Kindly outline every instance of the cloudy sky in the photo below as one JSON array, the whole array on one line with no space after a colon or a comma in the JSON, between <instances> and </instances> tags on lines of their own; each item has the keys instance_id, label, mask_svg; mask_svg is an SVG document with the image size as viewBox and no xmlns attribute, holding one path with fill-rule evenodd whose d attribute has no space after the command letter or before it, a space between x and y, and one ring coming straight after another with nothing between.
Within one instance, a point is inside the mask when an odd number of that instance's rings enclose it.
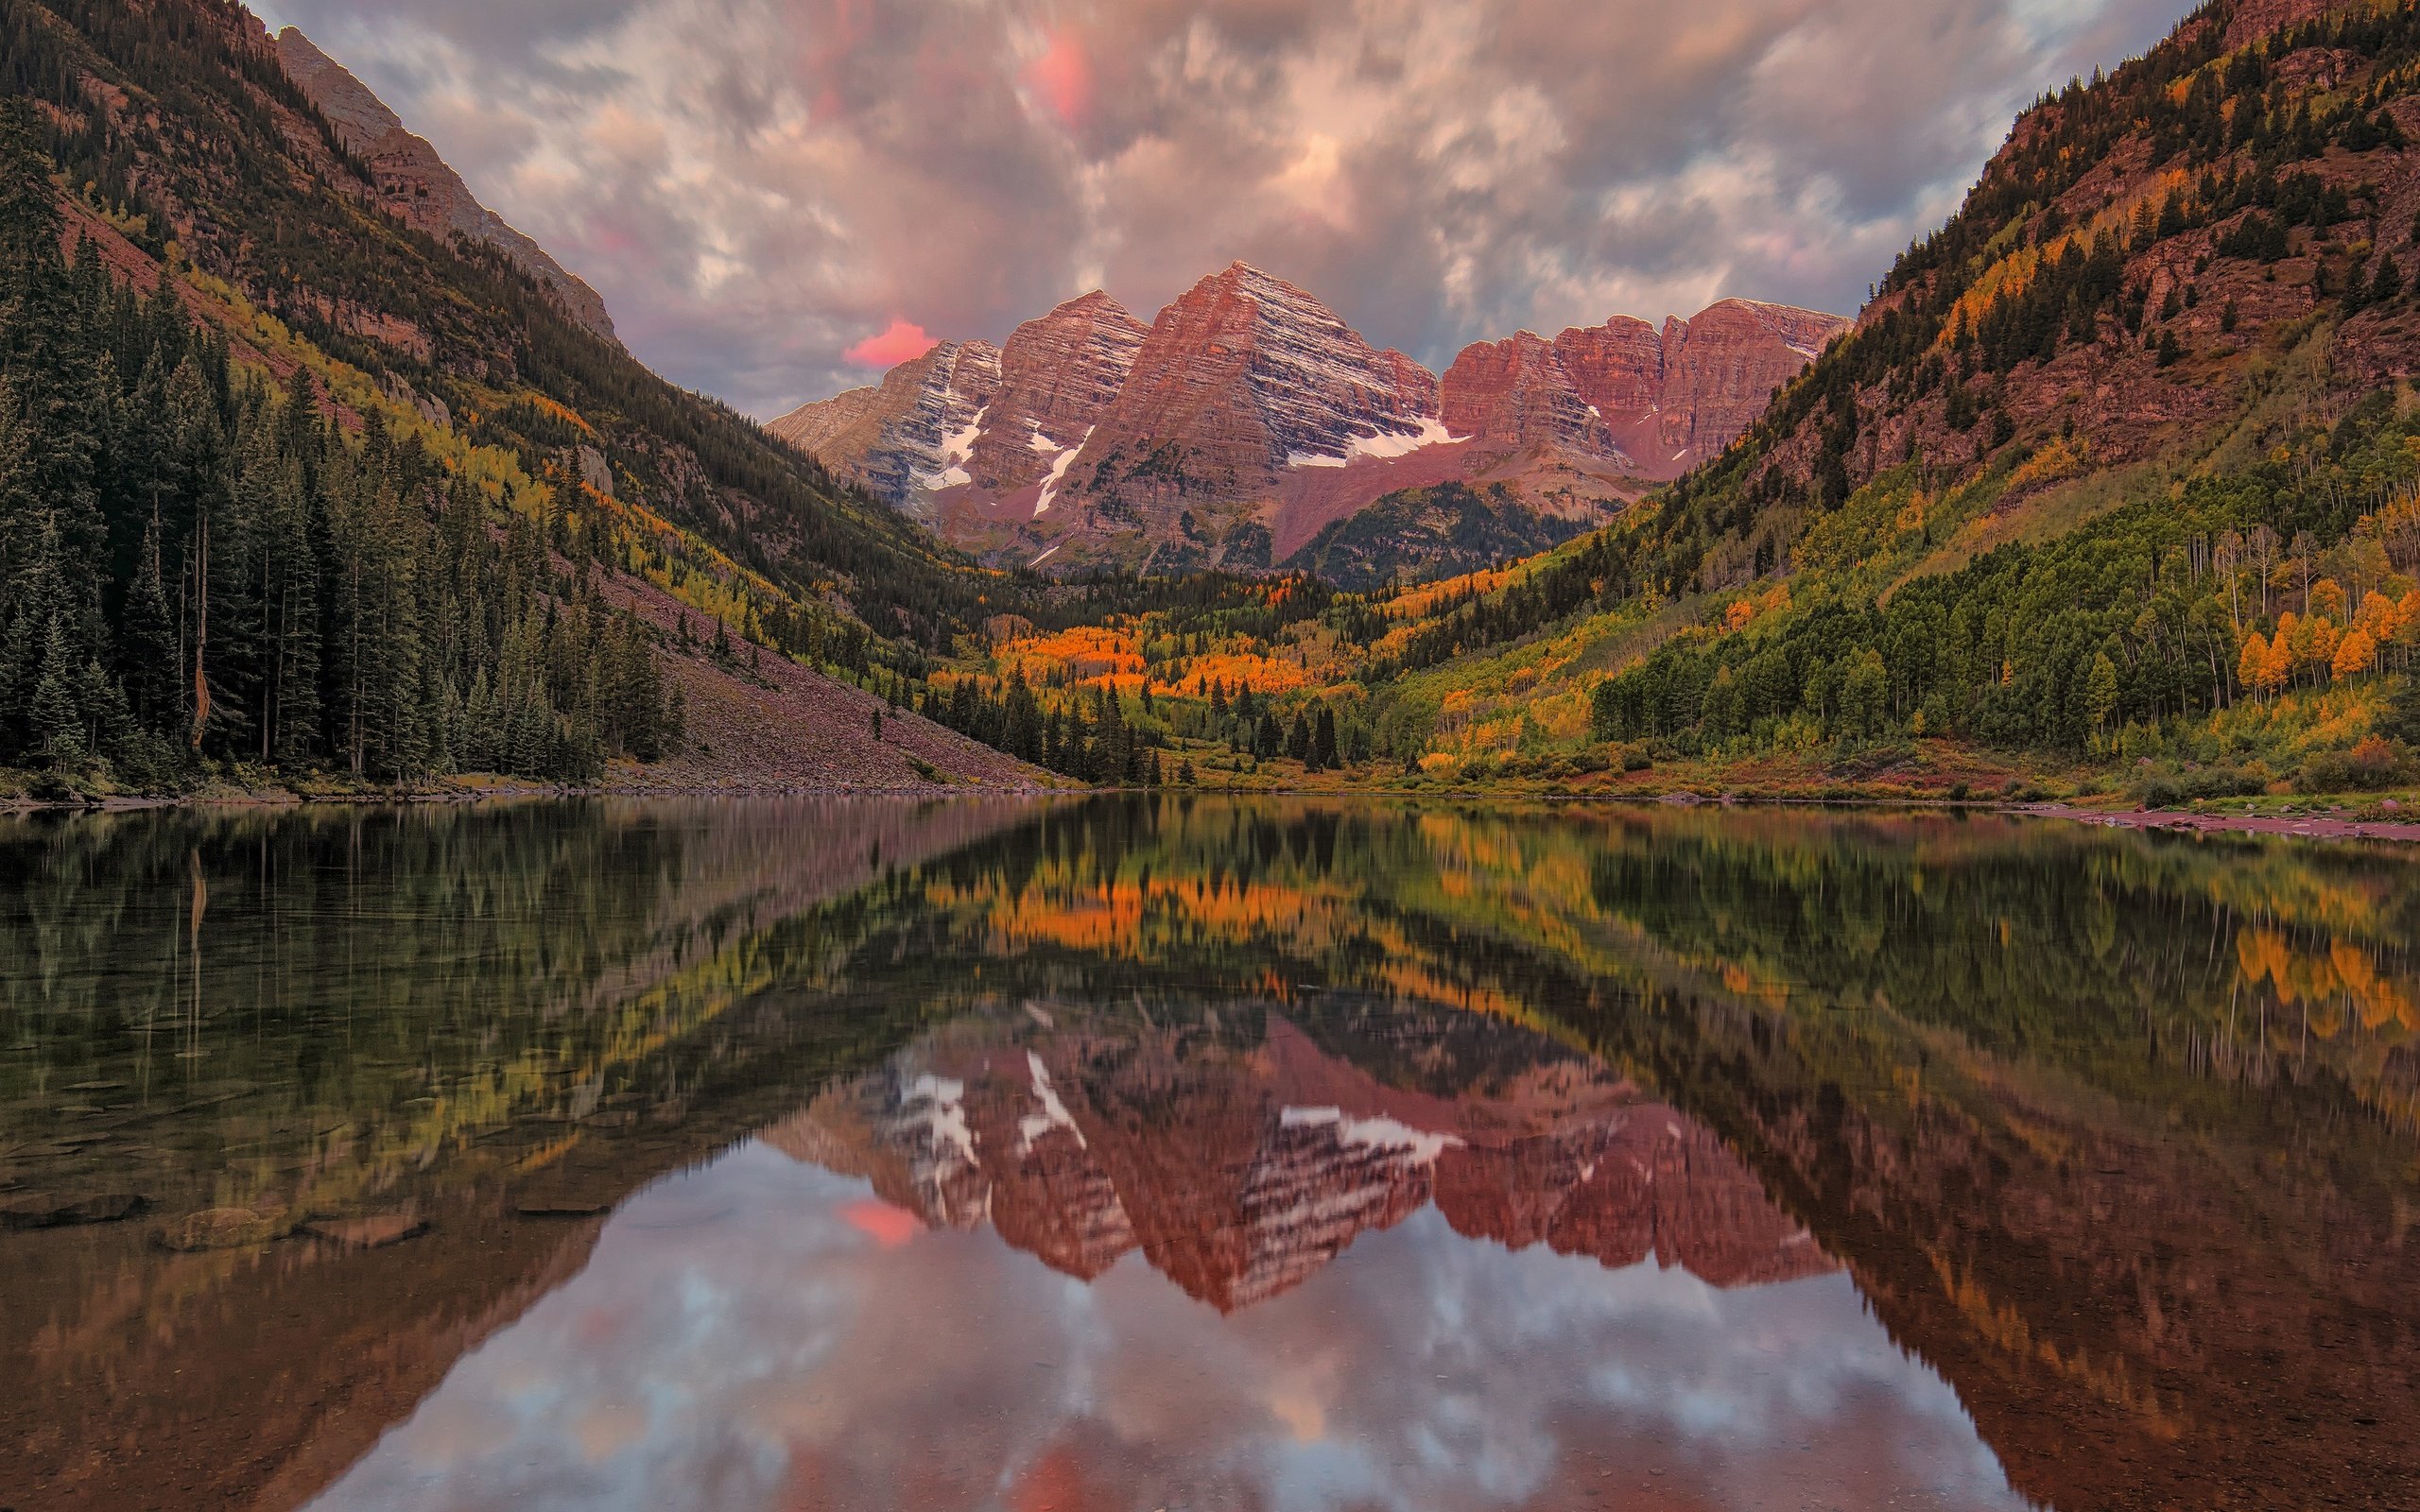
<instances>
[{"instance_id":1,"label":"cloudy sky","mask_svg":"<svg viewBox=\"0 0 2420 1512\"><path fill-rule=\"evenodd\" d=\"M312 1512L752 1512L840 1505L873 1512L974 1512L1192 1505L1295 1511L1491 1512L1600 1504L1733 1511L1789 1504L2020 1512L2018 1498L1946 1383L1895 1346L1845 1274L1724 1293L1651 1261L1628 1268L1460 1237L1433 1209L1358 1241L1298 1290L1222 1318L1130 1255L1089 1287L1012 1250L991 1230L932 1233L854 1181L753 1143L646 1190L612 1218L583 1272L463 1357L444 1382L317 1503Z\"/></svg>"},{"instance_id":2,"label":"cloudy sky","mask_svg":"<svg viewBox=\"0 0 2420 1512\"><path fill-rule=\"evenodd\" d=\"M1851 312L1910 236L1939 222L2033 94L2143 49L2177 21L2188 0L251 0L271 25L298 24L436 144L484 199L601 290L632 351L668 376L765 416L871 378L929 335L997 338L1059 301L1103 286L1146 318L1199 277L1240 257L1312 289L1370 337L1441 368L1467 341L1633 314L1654 318L1735 294Z\"/></svg>"}]
</instances>

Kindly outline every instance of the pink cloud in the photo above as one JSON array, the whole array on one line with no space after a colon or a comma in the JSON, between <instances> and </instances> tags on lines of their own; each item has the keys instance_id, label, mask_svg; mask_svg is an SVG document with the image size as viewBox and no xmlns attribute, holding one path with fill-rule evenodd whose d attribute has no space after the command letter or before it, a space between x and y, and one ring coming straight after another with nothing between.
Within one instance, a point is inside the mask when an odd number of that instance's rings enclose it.
<instances>
[{"instance_id":1,"label":"pink cloud","mask_svg":"<svg viewBox=\"0 0 2420 1512\"><path fill-rule=\"evenodd\" d=\"M917 1216L902 1209L880 1201L868 1199L849 1203L840 1210L840 1215L845 1222L875 1242L883 1249L893 1249L908 1243L924 1231L924 1225Z\"/></svg>"},{"instance_id":2,"label":"pink cloud","mask_svg":"<svg viewBox=\"0 0 2420 1512\"><path fill-rule=\"evenodd\" d=\"M853 365L888 368L920 357L940 344L920 326L895 318L886 330L856 344L846 352L843 358Z\"/></svg>"},{"instance_id":3,"label":"pink cloud","mask_svg":"<svg viewBox=\"0 0 2420 1512\"><path fill-rule=\"evenodd\" d=\"M1074 34L1063 31L1054 35L1046 51L1028 66L1023 77L1028 87L1036 92L1063 124L1072 127L1080 126L1089 112L1093 93L1093 70L1083 44Z\"/></svg>"}]
</instances>

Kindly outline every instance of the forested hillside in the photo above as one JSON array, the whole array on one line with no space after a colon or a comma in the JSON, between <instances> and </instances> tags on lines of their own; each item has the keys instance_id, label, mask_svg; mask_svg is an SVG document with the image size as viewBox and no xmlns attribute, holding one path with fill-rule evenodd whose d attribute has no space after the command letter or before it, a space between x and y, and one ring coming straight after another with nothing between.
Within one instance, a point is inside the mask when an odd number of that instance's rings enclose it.
<instances>
[{"instance_id":1,"label":"forested hillside","mask_svg":"<svg viewBox=\"0 0 2420 1512\"><path fill-rule=\"evenodd\" d=\"M248 14L219 0L0 0L10 109L0 491L0 761L171 787L214 765L399 780L481 769L585 779L613 760L716 747L719 782L743 782L808 736L851 748L781 769L783 782L891 774L1002 771L937 727L1084 782L1712 784L2119 788L2149 797L2388 790L2420 772L2420 21L2412 7L2214 0L2152 53L2029 110L1956 217L1898 260L1854 334L1831 346L1737 445L1610 527L1447 582L1406 589L1355 528L1320 535L1288 578L1043 582L979 569L734 413L653 378L496 254L391 220ZM1482 492L1446 488L1397 500L1389 522L1441 564L1512 558L1548 544Z\"/></svg>"},{"instance_id":2,"label":"forested hillside","mask_svg":"<svg viewBox=\"0 0 2420 1512\"><path fill-rule=\"evenodd\" d=\"M1221 624L1177 604L1102 628L1087 645L1040 634L993 656L981 676L1037 676L1036 655L1079 687L1132 679L1132 713L1168 732L1188 763L1247 774L1271 758L1256 702L1270 698L1281 765L1294 727L1337 721L1341 759L1449 782L1652 769L1654 782L1903 778L1917 787L2065 772L2157 796L2381 789L2420 778L2420 696L2409 673L2420 635L2420 13L2411 7L2217 1L2145 57L2043 100L2023 116L1958 215L1899 259L1855 333L1819 359L1741 442L1616 525L1513 566L1409 593L1356 582L1359 594L1270 593L1284 623ZM1320 564L1351 574L1348 541ZM1444 530L1485 530L1468 509Z\"/></svg>"},{"instance_id":3,"label":"forested hillside","mask_svg":"<svg viewBox=\"0 0 2420 1512\"><path fill-rule=\"evenodd\" d=\"M367 171L287 78L257 20L223 0L0 0L0 761L143 789L233 768L395 781L483 770L589 782L616 756L648 763L682 744L681 687L711 673L718 693L763 684L768 655L870 682L877 665L916 666L1018 590L946 551L721 405L668 386L585 327L501 254L461 238L443 245L382 212Z\"/></svg>"},{"instance_id":4,"label":"forested hillside","mask_svg":"<svg viewBox=\"0 0 2420 1512\"><path fill-rule=\"evenodd\" d=\"M1933 733L2004 750L2221 765L2200 784L2256 788L2287 775L2322 789L2391 782L2407 759L2381 738L2420 732L2384 700L2420 637L2420 543L2412 373L2420 338L2411 295L2420 246L2420 16L2408 7L2204 7L2149 57L2043 102L2023 117L1959 215L1899 260L1858 332L1792 387L1745 445L1680 487L1629 540L1610 589L1692 607L1692 625L1595 694L1596 734L1729 754ZM1774 577L1791 584L1778 607L1754 585Z\"/></svg>"}]
</instances>

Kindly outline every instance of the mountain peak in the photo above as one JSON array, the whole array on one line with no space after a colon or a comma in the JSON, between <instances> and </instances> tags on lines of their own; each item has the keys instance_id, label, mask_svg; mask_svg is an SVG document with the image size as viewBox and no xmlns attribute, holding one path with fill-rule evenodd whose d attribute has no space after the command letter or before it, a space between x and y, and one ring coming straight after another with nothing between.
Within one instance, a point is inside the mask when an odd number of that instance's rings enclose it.
<instances>
[{"instance_id":1,"label":"mountain peak","mask_svg":"<svg viewBox=\"0 0 2420 1512\"><path fill-rule=\"evenodd\" d=\"M1725 299L1688 319L1668 317L1661 330L1639 318L1617 316L1598 326L1567 330L1551 341L1525 330L1500 342L1474 344L1459 356L1441 384L1442 415L1449 431L1513 451L1545 445L1610 462L1646 481L1668 479L1717 455L1754 422L1772 387L1796 373L1850 322L1841 317L1742 299Z\"/></svg>"},{"instance_id":2,"label":"mountain peak","mask_svg":"<svg viewBox=\"0 0 2420 1512\"><path fill-rule=\"evenodd\" d=\"M1660 328L1628 316L1551 338L1530 330L1467 350L1443 382L1402 352L1375 349L1331 308L1299 286L1240 259L1195 282L1146 326L1105 292L1094 289L1017 328L991 363L966 364L955 343L892 371L881 385L804 406L769 427L977 550L1023 562L1080 539L1063 562L1147 557L1155 566L1269 567L1328 524L1397 490L1489 477L1552 490L1564 513L1618 505L1717 452L1751 423L1774 386L1793 375L1847 320L1787 306L1734 299Z\"/></svg>"}]
</instances>

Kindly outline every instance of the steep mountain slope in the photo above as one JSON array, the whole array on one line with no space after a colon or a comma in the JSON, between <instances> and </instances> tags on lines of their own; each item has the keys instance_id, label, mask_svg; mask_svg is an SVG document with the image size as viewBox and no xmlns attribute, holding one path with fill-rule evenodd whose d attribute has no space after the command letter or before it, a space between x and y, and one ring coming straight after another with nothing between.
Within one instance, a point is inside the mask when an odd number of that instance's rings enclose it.
<instances>
[{"instance_id":1,"label":"steep mountain slope","mask_svg":"<svg viewBox=\"0 0 2420 1512\"><path fill-rule=\"evenodd\" d=\"M796 412L768 427L769 433L819 456L847 456L856 477L878 496L895 502L911 516L929 517L933 493L968 481L964 471L985 413L1001 384L1001 350L983 342L949 342L892 369L878 388L854 391Z\"/></svg>"},{"instance_id":2,"label":"steep mountain slope","mask_svg":"<svg viewBox=\"0 0 2420 1512\"><path fill-rule=\"evenodd\" d=\"M2408 375L2415 339L2402 299L2420 202L2410 142L2414 125L2409 9L2335 5L2324 0L2217 1L2199 9L2159 48L2088 87L2077 83L2023 114L1956 217L1900 259L1852 338L1816 366L1723 464L1689 480L1660 533L1679 549L1657 566L1664 588L1736 583L1756 552L1722 551L1725 542L1764 543L1775 560L1805 524L1899 463L1918 460L1935 486L1966 482L2016 455L2066 442L2087 472L2154 459L2195 464L2257 410L2279 363L2295 360L2309 400L2360 393ZM2063 480L2037 474L1994 503L2005 514Z\"/></svg>"},{"instance_id":3,"label":"steep mountain slope","mask_svg":"<svg viewBox=\"0 0 2420 1512\"><path fill-rule=\"evenodd\" d=\"M1423 512L1423 499L1409 499L1373 522L1358 517L1388 494L1456 483L1488 486L1518 545L1545 545L1595 524L1726 445L1847 321L1804 311L1732 300L1660 332L1634 319L1566 334L1550 344L1530 334L1467 350L1442 382L1402 353L1377 351L1307 292L1241 263L1197 284L1144 329L1105 295L1093 293L1021 328L999 354L981 343L950 344L891 370L880 386L804 406L769 427L953 540L1004 562L1070 568L1109 564L1163 572L1312 567L1325 557L1310 548L1323 530L1348 529L1364 575L1439 575L1485 559L1437 552L1433 534L1394 546L1384 521ZM1026 393L1052 397L1047 425Z\"/></svg>"},{"instance_id":4,"label":"steep mountain slope","mask_svg":"<svg viewBox=\"0 0 2420 1512\"><path fill-rule=\"evenodd\" d=\"M1527 331L1502 342L1475 344L1459 356L1442 382L1443 419L1450 431L1506 451L1545 445L1605 461L1620 461L1639 480L1667 481L1720 454L1761 415L1773 391L1794 377L1854 322L1817 312L1729 299L1685 321L1673 317L1659 333L1644 321L1620 316L1599 327L1567 330L1550 343Z\"/></svg>"},{"instance_id":5,"label":"steep mountain slope","mask_svg":"<svg viewBox=\"0 0 2420 1512\"><path fill-rule=\"evenodd\" d=\"M167 0L139 8L119 0L8 0L9 89L45 102L53 142L78 182L92 182L95 208L139 217L131 240L156 258L173 236L185 261L338 360L379 377L391 373L476 421L472 430L538 462L579 462L571 438L586 427L621 500L683 528L787 591L839 592L878 635L932 638L949 614L972 609L994 586L870 501L856 497L725 407L678 389L593 337L504 259L440 244L388 217L372 175L288 77L273 42L248 13L224 0ZM518 395L536 394L573 412L550 424L521 411Z\"/></svg>"},{"instance_id":6,"label":"steep mountain slope","mask_svg":"<svg viewBox=\"0 0 2420 1512\"><path fill-rule=\"evenodd\" d=\"M496 240L478 240L398 186L406 169L439 200L459 182L431 156L395 141L384 107L225 0L0 0L9 234L0 311L0 534L10 543L0 562L0 760L170 786L240 761L292 775L332 769L381 782L479 768L592 781L603 757L666 755L666 681L717 710L756 703L759 732L813 720L829 781L914 782L927 770L997 773L1000 763L936 729L914 758L877 739L873 701L821 676L909 665L1019 594L722 406L672 387L637 364ZM761 666L787 652L814 686L792 697ZM288 56L336 103L344 124L320 112L288 74ZM355 148L373 127L388 178ZM862 726L813 712L866 704Z\"/></svg>"},{"instance_id":7,"label":"steep mountain slope","mask_svg":"<svg viewBox=\"0 0 2420 1512\"><path fill-rule=\"evenodd\" d=\"M298 28L288 26L276 36L277 54L285 71L336 130L343 146L371 167L382 205L406 224L443 240L454 233L494 247L553 294L572 318L607 340L617 339L603 300L588 284L561 266L544 249L478 202L459 177L426 141L409 132L399 118L359 80L315 46Z\"/></svg>"},{"instance_id":8,"label":"steep mountain slope","mask_svg":"<svg viewBox=\"0 0 2420 1512\"><path fill-rule=\"evenodd\" d=\"M2409 292L2420 251L2420 17L2410 8L2221 4L2203 7L2148 56L2029 110L1956 217L1899 261L1855 335L1828 352L1729 455L1679 484L1653 520L1577 569L1646 662L1595 693L1598 735L1737 757L1793 740L1866 745L1945 734L2006 749L2181 765L2211 792L2385 784L2409 766L2383 699L2420 637L2420 535L2411 526L2412 390L2420 331ZM1638 633L1636 592L1668 600L1702 595L1697 626Z\"/></svg>"},{"instance_id":9,"label":"steep mountain slope","mask_svg":"<svg viewBox=\"0 0 2420 1512\"><path fill-rule=\"evenodd\" d=\"M991 403L971 451L968 468L977 491L1004 497L1031 485L1041 489L1061 478L1124 389L1150 330L1105 294L1097 291L1063 304L1048 315L1019 327L1001 351L1001 388Z\"/></svg>"},{"instance_id":10,"label":"steep mountain slope","mask_svg":"<svg viewBox=\"0 0 2420 1512\"><path fill-rule=\"evenodd\" d=\"M1064 303L1046 316L1020 326L1002 349L984 342L947 342L891 369L879 384L803 406L768 426L769 432L830 463L905 512L919 519L981 520L995 502L1021 493L1044 510L1068 466L1125 387L1148 329L1106 295L1097 292Z\"/></svg>"},{"instance_id":11,"label":"steep mountain slope","mask_svg":"<svg viewBox=\"0 0 2420 1512\"><path fill-rule=\"evenodd\" d=\"M2205 5L2150 54L2029 110L1955 218L1904 256L1854 332L1831 343L1732 447L1618 522L1499 571L1530 530L1489 488L1413 490L1317 536L1292 559L1360 592L1275 583L1251 611L1169 599L1076 636L1018 632L991 646L993 667L1125 696L1168 737L1170 763L1218 784L1286 783L1342 766L1351 782L1456 782L1513 778L1596 788L1820 790L1854 781L1938 794L2042 790L2169 802L2303 793L2385 795L2420 773L2420 10L2310 5ZM1440 394L1449 426L1573 449L1624 442L1608 416L1651 416L1660 383L1720 399L1746 369L1651 350L1646 328L1618 322L1575 338L1518 337L1467 353ZM1404 593L1387 586L1406 563L1469 576Z\"/></svg>"}]
</instances>

